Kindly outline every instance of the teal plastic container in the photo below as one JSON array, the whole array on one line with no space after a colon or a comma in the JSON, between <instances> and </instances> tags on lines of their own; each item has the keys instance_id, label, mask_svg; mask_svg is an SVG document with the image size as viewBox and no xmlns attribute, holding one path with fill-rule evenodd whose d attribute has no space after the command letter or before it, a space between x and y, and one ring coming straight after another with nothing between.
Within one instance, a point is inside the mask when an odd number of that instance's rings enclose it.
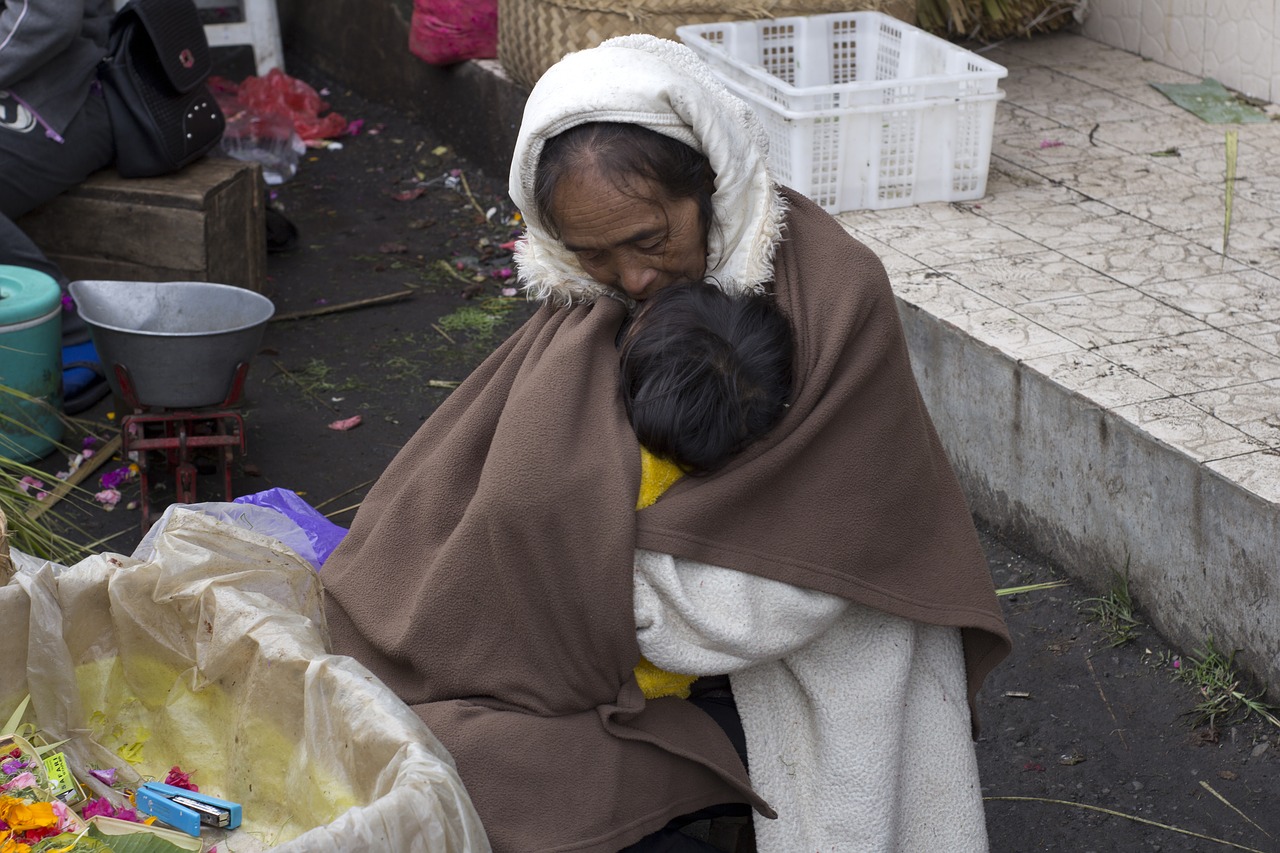
<instances>
[{"instance_id":1,"label":"teal plastic container","mask_svg":"<svg viewBox=\"0 0 1280 853\"><path fill-rule=\"evenodd\" d=\"M61 292L56 280L41 272L21 267L0 265L0 457L26 462L46 457L63 437L63 423L60 417L62 403L61 338Z\"/></svg>"}]
</instances>

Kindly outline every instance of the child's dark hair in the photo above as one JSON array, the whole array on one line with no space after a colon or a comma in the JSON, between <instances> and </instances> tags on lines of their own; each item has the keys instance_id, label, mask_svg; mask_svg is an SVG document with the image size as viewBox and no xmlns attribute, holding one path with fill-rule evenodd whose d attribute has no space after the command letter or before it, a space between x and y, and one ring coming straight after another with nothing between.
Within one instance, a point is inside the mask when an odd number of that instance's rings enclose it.
<instances>
[{"instance_id":1,"label":"child's dark hair","mask_svg":"<svg viewBox=\"0 0 1280 853\"><path fill-rule=\"evenodd\" d=\"M724 466L734 455L775 427L785 412L792 390L792 329L771 295L730 295L708 282L669 285L639 304L619 343L622 398L637 438L652 454L676 463L688 474L709 474Z\"/></svg>"}]
</instances>

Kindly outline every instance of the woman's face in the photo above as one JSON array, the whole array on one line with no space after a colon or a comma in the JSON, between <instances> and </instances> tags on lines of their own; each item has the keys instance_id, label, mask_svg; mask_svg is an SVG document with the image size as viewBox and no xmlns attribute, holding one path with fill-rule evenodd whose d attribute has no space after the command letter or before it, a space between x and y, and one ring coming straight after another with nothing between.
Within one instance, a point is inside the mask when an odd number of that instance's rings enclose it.
<instances>
[{"instance_id":1,"label":"woman's face","mask_svg":"<svg viewBox=\"0 0 1280 853\"><path fill-rule=\"evenodd\" d=\"M666 200L664 194L647 179L637 177L620 187L590 167L571 179L562 180L552 196L551 211L559 228L561 243L576 256L585 273L598 282L620 290L639 302L676 281L700 281L705 274L707 247L696 199Z\"/></svg>"}]
</instances>

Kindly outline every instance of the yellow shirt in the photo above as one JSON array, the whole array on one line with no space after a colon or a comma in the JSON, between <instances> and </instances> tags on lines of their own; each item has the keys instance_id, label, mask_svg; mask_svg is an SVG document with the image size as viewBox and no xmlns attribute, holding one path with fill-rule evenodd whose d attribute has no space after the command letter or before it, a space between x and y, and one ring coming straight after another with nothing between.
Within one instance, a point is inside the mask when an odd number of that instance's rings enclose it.
<instances>
[{"instance_id":1,"label":"yellow shirt","mask_svg":"<svg viewBox=\"0 0 1280 853\"><path fill-rule=\"evenodd\" d=\"M641 446L642 477L636 509L640 510L650 506L672 485L684 475L681 469L673 463L657 457ZM635 676L647 700L667 696L686 698L690 695L690 686L697 676L672 673L661 669L642 657L635 669Z\"/></svg>"}]
</instances>

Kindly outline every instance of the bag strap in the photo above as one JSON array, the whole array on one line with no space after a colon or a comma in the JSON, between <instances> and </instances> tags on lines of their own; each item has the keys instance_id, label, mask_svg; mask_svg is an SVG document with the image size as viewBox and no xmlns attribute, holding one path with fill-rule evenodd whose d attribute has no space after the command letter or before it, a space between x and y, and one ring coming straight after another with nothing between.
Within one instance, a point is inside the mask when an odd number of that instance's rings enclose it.
<instances>
[{"instance_id":1,"label":"bag strap","mask_svg":"<svg viewBox=\"0 0 1280 853\"><path fill-rule=\"evenodd\" d=\"M189 92L205 81L212 69L210 49L194 0L130 0L116 14L111 23L111 42L113 47L121 42L116 35L132 24L142 29L154 47L164 73L174 88L181 93Z\"/></svg>"}]
</instances>

